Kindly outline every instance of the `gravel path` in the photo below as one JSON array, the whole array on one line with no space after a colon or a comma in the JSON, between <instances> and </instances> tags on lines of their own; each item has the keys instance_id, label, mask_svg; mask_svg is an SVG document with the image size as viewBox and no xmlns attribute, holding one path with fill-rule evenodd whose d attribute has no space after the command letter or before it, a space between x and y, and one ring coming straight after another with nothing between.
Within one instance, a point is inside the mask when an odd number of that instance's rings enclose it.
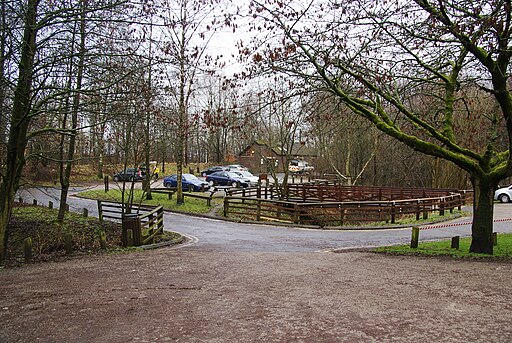
<instances>
[{"instance_id":1,"label":"gravel path","mask_svg":"<svg viewBox=\"0 0 512 343\"><path fill-rule=\"evenodd\" d=\"M0 272L0 342L322 342L510 342L512 338L512 264L384 256L361 252L329 253L291 253L225 252L198 247L180 249L167 248L139 253L97 256L56 263L34 265Z\"/></svg>"}]
</instances>

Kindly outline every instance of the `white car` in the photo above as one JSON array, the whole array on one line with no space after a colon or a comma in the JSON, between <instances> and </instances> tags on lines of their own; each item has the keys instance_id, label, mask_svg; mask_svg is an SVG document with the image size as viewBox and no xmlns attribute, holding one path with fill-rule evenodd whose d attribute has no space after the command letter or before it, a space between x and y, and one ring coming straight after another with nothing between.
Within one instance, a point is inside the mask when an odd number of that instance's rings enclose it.
<instances>
[{"instance_id":1,"label":"white car","mask_svg":"<svg viewBox=\"0 0 512 343\"><path fill-rule=\"evenodd\" d=\"M247 171L232 171L232 172L237 174L244 178L249 180L250 181L250 185L253 186L257 185L259 180L259 177L254 175L251 173Z\"/></svg>"},{"instance_id":2,"label":"white car","mask_svg":"<svg viewBox=\"0 0 512 343\"><path fill-rule=\"evenodd\" d=\"M507 203L511 201L512 197L512 184L511 186L500 188L499 189L495 191L494 198L494 200L498 200L503 203Z\"/></svg>"}]
</instances>

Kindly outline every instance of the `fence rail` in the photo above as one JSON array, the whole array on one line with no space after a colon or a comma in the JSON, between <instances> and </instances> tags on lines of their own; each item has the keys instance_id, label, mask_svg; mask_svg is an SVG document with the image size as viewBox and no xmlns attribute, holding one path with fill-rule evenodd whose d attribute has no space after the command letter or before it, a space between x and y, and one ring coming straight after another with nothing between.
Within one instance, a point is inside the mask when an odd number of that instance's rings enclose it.
<instances>
[{"instance_id":1,"label":"fence rail","mask_svg":"<svg viewBox=\"0 0 512 343\"><path fill-rule=\"evenodd\" d=\"M162 206L155 207L151 206L130 205L116 202L110 202L98 200L99 220L109 219L116 221L121 221L123 225L123 233L122 239L125 246L131 245L128 230L132 230L132 243L137 246L150 243L159 235L163 233L164 225L164 221L163 216L164 212Z\"/></svg>"},{"instance_id":2,"label":"fence rail","mask_svg":"<svg viewBox=\"0 0 512 343\"><path fill-rule=\"evenodd\" d=\"M302 202L231 196L226 196L224 200L224 216L257 221L266 220L324 227L333 227L362 224L373 222L387 222L393 224L405 216L414 216L417 221L421 218L428 219L429 214L437 212L441 215L445 215L446 211L452 212L456 207L460 210L463 203L463 196L459 194L452 194L447 196L398 200L374 201L317 202Z\"/></svg>"}]
</instances>

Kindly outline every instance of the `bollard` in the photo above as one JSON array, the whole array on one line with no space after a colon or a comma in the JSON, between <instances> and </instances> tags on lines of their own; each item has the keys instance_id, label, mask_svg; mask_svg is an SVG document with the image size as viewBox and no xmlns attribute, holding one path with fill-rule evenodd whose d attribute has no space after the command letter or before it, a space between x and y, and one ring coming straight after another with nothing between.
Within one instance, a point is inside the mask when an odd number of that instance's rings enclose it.
<instances>
[{"instance_id":1,"label":"bollard","mask_svg":"<svg viewBox=\"0 0 512 343\"><path fill-rule=\"evenodd\" d=\"M51 201L49 201L48 206L49 209L53 209L53 202Z\"/></svg>"},{"instance_id":2,"label":"bollard","mask_svg":"<svg viewBox=\"0 0 512 343\"><path fill-rule=\"evenodd\" d=\"M100 243L100 247L103 251L104 250L107 248L106 239L106 233L103 231L101 231L99 235Z\"/></svg>"},{"instance_id":3,"label":"bollard","mask_svg":"<svg viewBox=\"0 0 512 343\"><path fill-rule=\"evenodd\" d=\"M412 234L411 243L410 247L412 248L416 248L418 247L419 235L419 227L413 227L412 230Z\"/></svg>"},{"instance_id":4,"label":"bollard","mask_svg":"<svg viewBox=\"0 0 512 343\"><path fill-rule=\"evenodd\" d=\"M37 201L35 198L33 201L33 205L37 205Z\"/></svg>"},{"instance_id":5,"label":"bollard","mask_svg":"<svg viewBox=\"0 0 512 343\"><path fill-rule=\"evenodd\" d=\"M456 249L458 250L459 248L460 236L455 236L453 237L452 238L451 243L451 247L452 249Z\"/></svg>"},{"instance_id":6,"label":"bollard","mask_svg":"<svg viewBox=\"0 0 512 343\"><path fill-rule=\"evenodd\" d=\"M83 217L88 217L88 209L87 208L83 208Z\"/></svg>"},{"instance_id":7,"label":"bollard","mask_svg":"<svg viewBox=\"0 0 512 343\"><path fill-rule=\"evenodd\" d=\"M70 255L72 252L72 236L70 233L66 233L64 237L65 239L65 247L66 255Z\"/></svg>"},{"instance_id":8,"label":"bollard","mask_svg":"<svg viewBox=\"0 0 512 343\"><path fill-rule=\"evenodd\" d=\"M133 230L131 229L127 229L126 232L126 243L125 247L129 247L133 246Z\"/></svg>"},{"instance_id":9,"label":"bollard","mask_svg":"<svg viewBox=\"0 0 512 343\"><path fill-rule=\"evenodd\" d=\"M69 204L66 203L65 206L65 211L68 212L69 212Z\"/></svg>"},{"instance_id":10,"label":"bollard","mask_svg":"<svg viewBox=\"0 0 512 343\"><path fill-rule=\"evenodd\" d=\"M497 233L495 232L493 232L492 237L493 241L493 245L496 246L497 246L498 242L497 241Z\"/></svg>"},{"instance_id":11,"label":"bollard","mask_svg":"<svg viewBox=\"0 0 512 343\"><path fill-rule=\"evenodd\" d=\"M32 258L32 248L33 244L31 236L24 239L24 258L26 263L27 263L31 262Z\"/></svg>"},{"instance_id":12,"label":"bollard","mask_svg":"<svg viewBox=\"0 0 512 343\"><path fill-rule=\"evenodd\" d=\"M19 197L19 203L23 203L23 198L21 197Z\"/></svg>"}]
</instances>

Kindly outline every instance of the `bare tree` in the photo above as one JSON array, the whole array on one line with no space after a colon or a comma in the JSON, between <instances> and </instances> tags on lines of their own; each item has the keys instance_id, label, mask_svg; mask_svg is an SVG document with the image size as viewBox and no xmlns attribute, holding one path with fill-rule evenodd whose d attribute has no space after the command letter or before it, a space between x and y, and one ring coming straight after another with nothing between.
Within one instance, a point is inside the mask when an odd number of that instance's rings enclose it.
<instances>
[{"instance_id":1,"label":"bare tree","mask_svg":"<svg viewBox=\"0 0 512 343\"><path fill-rule=\"evenodd\" d=\"M282 40L255 54L255 61L270 61L273 68L306 81L311 87L331 92L356 114L364 117L384 133L422 153L452 162L469 173L475 192L471 252L493 254L492 233L493 192L498 182L512 173L512 159L509 152L512 142L512 97L507 85L510 63L511 1L490 2L486 1L461 2L417 0L408 3L396 2L378 2L361 0L343 3L322 1L279 3L252 2L253 15L263 19L274 35L276 30L281 31ZM457 110L459 104L465 101L463 89L474 83L493 96L497 105L485 114L485 125L479 127L485 143L477 149L471 149L458 136L455 118L466 113ZM425 111L417 105L420 98L424 101L428 98L430 103Z\"/></svg>"}]
</instances>

